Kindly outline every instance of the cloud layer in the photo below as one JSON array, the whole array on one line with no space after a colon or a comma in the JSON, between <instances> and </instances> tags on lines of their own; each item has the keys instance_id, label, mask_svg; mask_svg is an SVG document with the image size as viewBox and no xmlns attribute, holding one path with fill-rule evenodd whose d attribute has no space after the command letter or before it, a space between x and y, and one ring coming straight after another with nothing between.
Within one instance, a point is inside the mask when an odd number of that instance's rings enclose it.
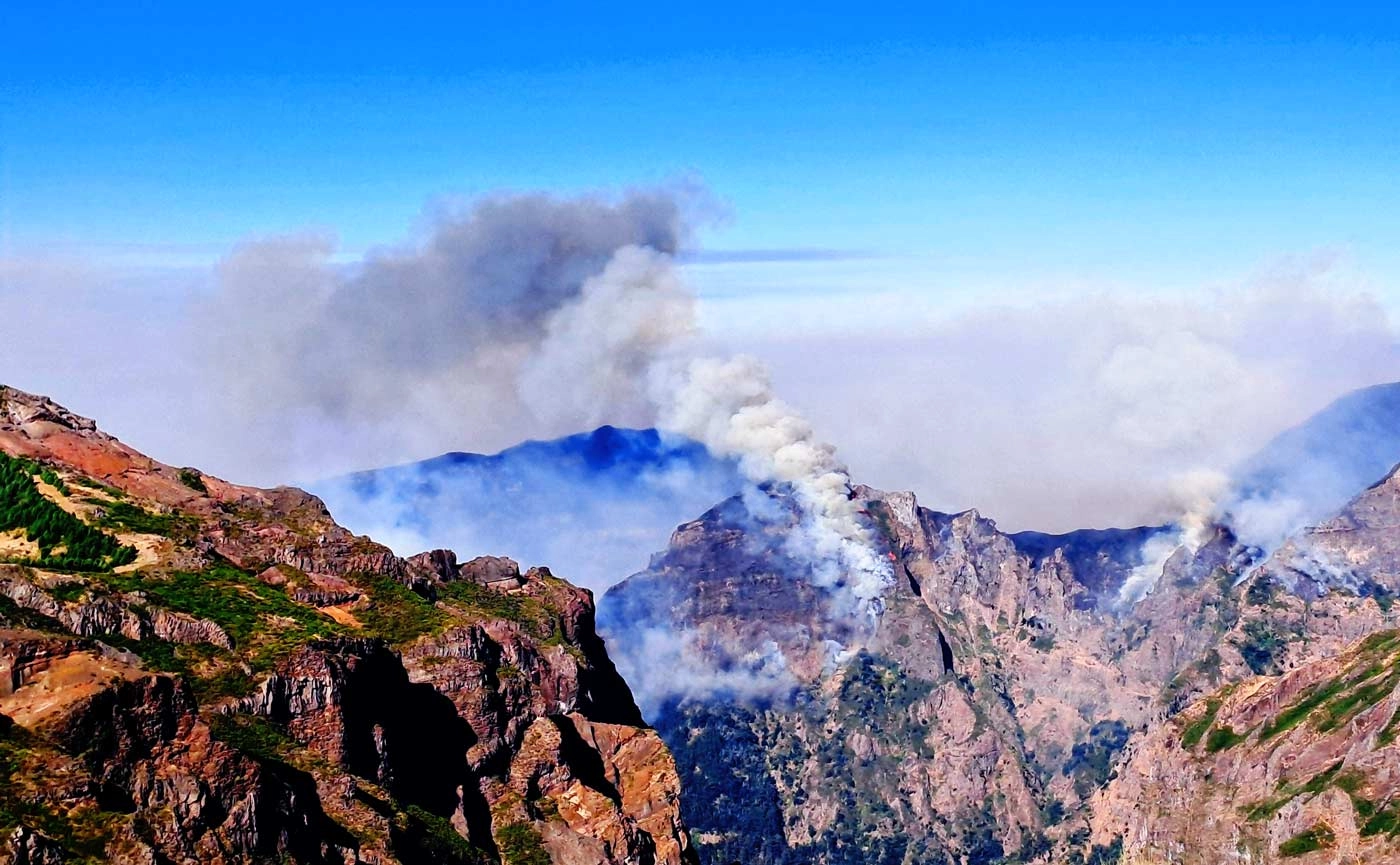
<instances>
[{"instance_id":1,"label":"cloud layer","mask_svg":"<svg viewBox=\"0 0 1400 865\"><path fill-rule=\"evenodd\" d=\"M0 379L59 397L147 451L251 483L301 482L456 450L495 451L521 440L574 433L604 423L641 426L663 421L732 456L752 444L752 475L770 477L799 468L816 499L840 490L844 473L820 442L838 442L857 480L888 489L915 489L929 505L946 510L977 507L1010 529L1060 530L1174 520L1201 498L1195 479L1225 473L1276 434L1351 388L1400 378L1394 334L1383 307L1329 260L1295 262L1243 284L1166 298L1123 291L1012 305L981 304L953 314L933 299L892 286L875 304L896 326L874 327L849 313L860 307L826 290L775 301L771 296L694 297L672 259L689 251L687 226L700 206L688 190L645 190L619 196L501 196L434 213L418 237L345 265L329 238L311 235L252 240L229 252L214 272L112 273L55 260L0 262L0 315L8 326L0 347ZM697 324L717 302L751 322L742 332L701 332ZM740 387L723 380L731 349L758 359ZM692 397L720 414L718 424L692 418L685 407ZM833 496L815 511L841 526L841 503ZM744 426L760 419L758 440Z\"/></svg>"},{"instance_id":2,"label":"cloud layer","mask_svg":"<svg viewBox=\"0 0 1400 865\"><path fill-rule=\"evenodd\" d=\"M1090 526L1153 524L1175 519L1198 503L1203 476L1228 473L1282 429L1297 424L1349 389L1400 378L1400 355L1384 307L1325 267L1299 266L1261 276L1245 285L1167 299L1119 293L1008 307L986 306L891 336L868 332L809 340L797 335L736 345L761 355L772 370L776 387L813 420L821 437L839 442L856 478L880 488L914 488L927 505L948 511L976 507L1011 530L1063 531Z\"/></svg>"}]
</instances>

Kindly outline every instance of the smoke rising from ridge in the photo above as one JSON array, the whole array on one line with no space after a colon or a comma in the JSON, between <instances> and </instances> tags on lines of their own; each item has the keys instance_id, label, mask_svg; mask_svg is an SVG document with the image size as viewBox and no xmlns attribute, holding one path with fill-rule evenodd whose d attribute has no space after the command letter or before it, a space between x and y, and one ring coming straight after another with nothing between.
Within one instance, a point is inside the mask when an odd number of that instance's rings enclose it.
<instances>
[{"instance_id":1,"label":"smoke rising from ridge","mask_svg":"<svg viewBox=\"0 0 1400 865\"><path fill-rule=\"evenodd\" d=\"M1308 261L1274 269L1239 285L1170 297L1137 296L1130 292L973 308L960 313L928 316L911 296L899 310L903 318L921 323L814 336L786 335L770 326L782 310L754 326L778 334L765 342L739 337L728 343L740 351L760 352L783 396L814 420L819 437L838 441L856 479L883 489L913 488L927 506L950 512L975 507L1007 529L1063 532L1078 528L1161 524L1181 518L1196 496L1182 493L1183 480L1203 472L1229 475L1280 431L1301 422L1349 390L1400 378L1400 351L1386 309L1361 281L1336 263ZM1312 443L1291 453L1299 463L1317 454ZM831 351L837 341L851 351Z\"/></svg>"},{"instance_id":2,"label":"smoke rising from ridge","mask_svg":"<svg viewBox=\"0 0 1400 865\"><path fill-rule=\"evenodd\" d=\"M694 294L682 283L674 258L686 235L682 202L661 193L633 193L617 201L531 196L489 200L442 222L417 247L377 254L347 272L329 266L327 246L315 238L281 239L244 246L221 265L221 291L206 311L210 321L236 321L218 333L215 369L228 372L228 389L238 394L240 414L276 423L293 416L309 450L323 450L330 429L357 431L366 423L376 434L466 424L485 414L514 428L559 434L611 423L658 427L693 437L721 458L734 458L749 481L789 485L807 518L791 540L798 558L811 562L819 584L868 609L888 580L887 566L870 551L867 533L846 494L851 482L830 445L817 441L808 422L774 396L762 365L752 358L708 358L699 344Z\"/></svg>"},{"instance_id":3,"label":"smoke rising from ridge","mask_svg":"<svg viewBox=\"0 0 1400 865\"><path fill-rule=\"evenodd\" d=\"M1129 291L951 311L922 293L844 299L807 292L789 300L739 291L694 297L680 277L703 277L705 265L675 271L672 253L687 253L696 193L665 188L609 197L497 196L465 209L435 211L410 242L344 264L327 236L303 235L250 241L235 248L213 272L151 274L113 274L67 261L11 259L0 263L0 371L16 385L50 393L150 453L249 483L304 482L456 450L496 451L522 440L575 433L599 422L643 426L664 416L726 453L730 422L699 428L679 409L688 385L703 389L703 359L752 355L771 371L772 389L812 423L811 440L838 441L856 479L887 489L914 489L928 506L947 512L975 506L1008 529L1052 530L1174 521L1189 509L1176 488L1192 472L1226 473L1274 435L1352 388L1400 377L1394 335L1384 308L1346 268L1324 258L1295 262L1219 291L1154 298ZM1306 509L1277 497L1249 511L1262 534L1294 523ZM809 492L824 522L843 526L840 472ZM728 418L759 418L770 399L758 385ZM1343 487L1331 474L1297 488ZM855 313L892 310L873 327Z\"/></svg>"}]
</instances>

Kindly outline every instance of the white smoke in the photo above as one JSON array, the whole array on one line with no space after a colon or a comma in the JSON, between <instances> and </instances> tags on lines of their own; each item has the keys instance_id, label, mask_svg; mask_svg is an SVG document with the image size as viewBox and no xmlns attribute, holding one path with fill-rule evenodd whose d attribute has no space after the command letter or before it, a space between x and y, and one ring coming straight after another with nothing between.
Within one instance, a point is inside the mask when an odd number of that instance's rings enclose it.
<instances>
[{"instance_id":1,"label":"white smoke","mask_svg":"<svg viewBox=\"0 0 1400 865\"><path fill-rule=\"evenodd\" d=\"M766 640L733 656L723 647L711 645L713 638L707 638L696 630L677 630L667 627L633 627L628 630L625 641L611 642L609 649L637 700L644 717L655 723L668 702L711 698L717 695L745 704L785 699L798 689L799 685L776 641ZM718 656L724 656L722 663L716 661Z\"/></svg>"},{"instance_id":2,"label":"white smoke","mask_svg":"<svg viewBox=\"0 0 1400 865\"><path fill-rule=\"evenodd\" d=\"M794 557L810 566L814 584L841 592L867 613L893 579L888 566L875 551L859 510L849 496L850 478L831 445L817 440L808 421L774 394L765 366L750 356L723 358L699 356L694 295L684 286L671 255L630 245L616 251L600 274L587 280L577 295L557 309L544 324L545 336L523 368L519 387L531 408L541 416L585 417L590 424L603 421L620 407L636 412L642 399L650 399L649 415L659 428L698 440L717 457L736 459L745 477L757 484L777 482L791 489L805 518L788 539Z\"/></svg>"},{"instance_id":3,"label":"white smoke","mask_svg":"<svg viewBox=\"0 0 1400 865\"><path fill-rule=\"evenodd\" d=\"M1169 559L1181 548L1194 555L1208 539L1219 518L1219 501L1228 488L1229 480L1225 474L1211 470L1197 470L1184 473L1171 481L1168 488L1173 510L1181 515L1174 524L1172 531L1154 534L1145 541L1140 552L1140 564L1133 568L1119 590L1118 605L1124 607L1137 603L1155 589Z\"/></svg>"},{"instance_id":4,"label":"white smoke","mask_svg":"<svg viewBox=\"0 0 1400 865\"><path fill-rule=\"evenodd\" d=\"M799 413L774 396L766 369L753 357L739 356L727 359L695 358L680 371L661 371L655 391L662 408L658 421L662 426L701 441L718 456L737 458L742 471L754 482L773 480L790 485L807 518L789 540L814 564L814 582L828 589L839 585L867 610L892 582L891 570L871 545L868 529L850 495L850 476L831 446L815 439L812 427Z\"/></svg>"},{"instance_id":5,"label":"white smoke","mask_svg":"<svg viewBox=\"0 0 1400 865\"><path fill-rule=\"evenodd\" d=\"M545 335L524 365L519 378L519 391L532 412L551 426L569 423L591 428L620 416L655 418L654 395L647 387L656 365L691 343L697 334L694 296L682 283L671 256L653 249L627 245L613 254L600 274L585 281L577 297L555 310L544 324Z\"/></svg>"}]
</instances>

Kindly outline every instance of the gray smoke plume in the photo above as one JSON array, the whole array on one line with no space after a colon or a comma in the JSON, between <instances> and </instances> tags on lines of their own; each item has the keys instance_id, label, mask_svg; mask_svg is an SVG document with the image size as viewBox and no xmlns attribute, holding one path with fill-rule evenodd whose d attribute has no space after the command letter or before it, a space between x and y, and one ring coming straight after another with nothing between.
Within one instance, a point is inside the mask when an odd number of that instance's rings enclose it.
<instances>
[{"instance_id":1,"label":"gray smoke plume","mask_svg":"<svg viewBox=\"0 0 1400 865\"><path fill-rule=\"evenodd\" d=\"M225 371L241 416L257 418L289 439L302 470L320 454L341 455L353 440L380 464L468 427L498 427L517 437L522 429L553 436L606 423L659 427L698 439L720 458L733 458L753 483L778 482L791 488L806 518L791 542L799 560L809 561L817 584L839 592L842 606L870 611L889 579L888 566L872 551L866 529L847 495L850 483L845 469L799 414L774 396L763 366L751 358L709 358L699 346L694 294L682 281L674 259L685 237L685 203L666 193L633 193L617 201L530 196L485 200L463 214L443 218L420 246L373 255L352 268L333 267L326 244L314 238L280 239L245 245L222 263L219 293L206 310L216 369Z\"/></svg>"},{"instance_id":2,"label":"gray smoke plume","mask_svg":"<svg viewBox=\"0 0 1400 865\"><path fill-rule=\"evenodd\" d=\"M330 243L315 237L281 238L243 244L219 266L217 291L201 312L201 331L210 335L206 358L238 416L256 419L278 431L277 454L265 454L262 480L286 480L288 467L304 478L344 471L347 457L364 467L447 451L468 435L477 449L497 449L518 441L524 429L541 436L572 433L601 418L632 426L648 420L645 399L623 379L626 369L600 367L605 355L571 354L572 369L596 375L581 392L570 387L575 382L536 377L529 400L522 395L527 374L551 348L550 322L558 311L622 265L608 269L618 251L669 258L685 240L684 200L668 191L634 192L614 201L596 197L561 199L543 195L488 198L464 212L441 215L419 245L375 253L350 267L332 264ZM579 340L568 347L581 351L592 346Z\"/></svg>"}]
</instances>

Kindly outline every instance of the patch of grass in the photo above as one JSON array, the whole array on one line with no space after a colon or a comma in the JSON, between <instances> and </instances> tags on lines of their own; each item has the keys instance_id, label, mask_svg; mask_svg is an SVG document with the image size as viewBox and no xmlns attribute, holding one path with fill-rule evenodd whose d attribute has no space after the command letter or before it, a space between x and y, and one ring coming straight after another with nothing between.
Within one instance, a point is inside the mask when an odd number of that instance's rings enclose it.
<instances>
[{"instance_id":1,"label":"patch of grass","mask_svg":"<svg viewBox=\"0 0 1400 865\"><path fill-rule=\"evenodd\" d=\"M1390 719L1378 735L1378 742L1382 745L1388 745L1394 742L1398 733L1400 733L1400 708L1392 714Z\"/></svg>"},{"instance_id":2,"label":"patch of grass","mask_svg":"<svg viewBox=\"0 0 1400 865\"><path fill-rule=\"evenodd\" d=\"M1386 674L1337 697L1326 704L1316 723L1317 729L1321 732L1326 732L1344 725L1361 713L1392 694L1400 682L1400 668L1396 668Z\"/></svg>"},{"instance_id":3,"label":"patch of grass","mask_svg":"<svg viewBox=\"0 0 1400 865\"><path fill-rule=\"evenodd\" d=\"M1260 741L1287 731L1312 715L1315 728L1324 733L1343 725L1392 694L1400 683L1400 666L1393 655L1400 646L1400 633L1392 631L1369 635L1358 647L1356 658L1348 673L1320 683L1310 690L1299 700L1279 713L1261 729ZM1392 726L1395 722L1394 717L1381 734L1382 743L1393 740L1395 732Z\"/></svg>"},{"instance_id":4,"label":"patch of grass","mask_svg":"<svg viewBox=\"0 0 1400 865\"><path fill-rule=\"evenodd\" d=\"M155 639L123 644L157 669L186 676L200 702L251 693L256 674L271 669L278 660L310 641L346 633L344 627L315 610L292 600L281 588L264 584L254 576L225 563L197 572L114 574L93 577L114 592L143 593L152 605L210 620L224 629L234 642L233 653L207 645L172 645Z\"/></svg>"},{"instance_id":5,"label":"patch of grass","mask_svg":"<svg viewBox=\"0 0 1400 865\"><path fill-rule=\"evenodd\" d=\"M189 666L180 655L176 645L162 640L134 640L119 634L103 635L100 640L111 647L134 654L142 661L144 666L153 671L188 676L190 672Z\"/></svg>"},{"instance_id":6,"label":"patch of grass","mask_svg":"<svg viewBox=\"0 0 1400 865\"><path fill-rule=\"evenodd\" d=\"M493 861L456 831L449 820L415 805L408 805L395 815L393 830L393 848L400 854L411 853L411 861L435 862L444 865L484 865ZM410 856L402 856L408 862Z\"/></svg>"},{"instance_id":7,"label":"patch of grass","mask_svg":"<svg viewBox=\"0 0 1400 865\"><path fill-rule=\"evenodd\" d=\"M1271 819L1275 814L1296 797L1296 793L1290 790L1286 793L1257 802L1242 809L1247 820L1252 822Z\"/></svg>"},{"instance_id":8,"label":"patch of grass","mask_svg":"<svg viewBox=\"0 0 1400 865\"><path fill-rule=\"evenodd\" d=\"M1216 753L1234 746L1244 741L1245 735L1236 733L1229 725L1214 727L1205 738L1205 749L1207 753Z\"/></svg>"},{"instance_id":9,"label":"patch of grass","mask_svg":"<svg viewBox=\"0 0 1400 865\"><path fill-rule=\"evenodd\" d=\"M1343 680L1337 679L1319 685L1309 692L1299 701L1280 712L1271 720L1265 723L1260 732L1260 741L1264 741L1293 728L1327 700L1339 693L1345 685Z\"/></svg>"},{"instance_id":10,"label":"patch of grass","mask_svg":"<svg viewBox=\"0 0 1400 865\"><path fill-rule=\"evenodd\" d=\"M60 582L45 588L46 593L60 602L70 602L78 600L87 592L88 588L85 583L78 581Z\"/></svg>"},{"instance_id":11,"label":"patch of grass","mask_svg":"<svg viewBox=\"0 0 1400 865\"><path fill-rule=\"evenodd\" d=\"M1202 717L1190 725L1183 731L1182 740L1183 747L1189 749L1194 748L1201 740L1214 722L1222 703L1217 699L1209 699L1206 704L1206 710Z\"/></svg>"},{"instance_id":12,"label":"patch of grass","mask_svg":"<svg viewBox=\"0 0 1400 865\"><path fill-rule=\"evenodd\" d=\"M537 829L528 823L516 822L505 826L495 834L501 855L502 865L551 865L552 860L543 846L543 840Z\"/></svg>"},{"instance_id":13,"label":"patch of grass","mask_svg":"<svg viewBox=\"0 0 1400 865\"><path fill-rule=\"evenodd\" d=\"M99 505L103 511L96 524L104 528L141 534L159 535L180 542L190 542L198 532L200 522L193 516L173 513L165 514L152 513L137 505L123 501L109 502L97 499L87 499L89 503Z\"/></svg>"},{"instance_id":14,"label":"patch of grass","mask_svg":"<svg viewBox=\"0 0 1400 865\"><path fill-rule=\"evenodd\" d=\"M290 737L268 720L259 716L240 714L218 714L208 718L211 734L240 751L263 760L281 762L285 754L294 744Z\"/></svg>"},{"instance_id":15,"label":"patch of grass","mask_svg":"<svg viewBox=\"0 0 1400 865\"><path fill-rule=\"evenodd\" d=\"M439 595L485 617L502 618L519 621L538 617L541 605L534 599L519 595L513 595L489 588L469 579L461 579L448 582L439 587Z\"/></svg>"},{"instance_id":16,"label":"patch of grass","mask_svg":"<svg viewBox=\"0 0 1400 865\"><path fill-rule=\"evenodd\" d=\"M123 490L107 485L93 479L84 477L79 477L75 479L75 483L88 488L102 492L114 499L124 499L126 494Z\"/></svg>"},{"instance_id":17,"label":"patch of grass","mask_svg":"<svg viewBox=\"0 0 1400 865\"><path fill-rule=\"evenodd\" d=\"M187 467L179 470L178 476L181 483L193 490L208 495L208 490L201 472L193 468Z\"/></svg>"},{"instance_id":18,"label":"patch of grass","mask_svg":"<svg viewBox=\"0 0 1400 865\"><path fill-rule=\"evenodd\" d=\"M356 611L356 615L369 634L380 637L395 645L407 643L423 635L440 630L446 624L447 616L432 603L388 576L362 573L351 576L351 580L369 595L373 603L369 609Z\"/></svg>"},{"instance_id":19,"label":"patch of grass","mask_svg":"<svg viewBox=\"0 0 1400 865\"><path fill-rule=\"evenodd\" d=\"M1360 834L1363 838L1382 834L1392 838L1400 834L1400 802L1375 803L1360 793L1366 784L1366 777L1356 770L1343 770L1343 761L1338 761L1327 769L1315 775L1301 786L1282 784L1280 794L1244 809L1245 818L1251 821L1270 820L1287 804L1299 796L1319 794L1331 786L1346 793L1355 811ZM1320 839L1310 836L1313 830L1289 840L1299 852L1284 855L1298 855L1318 848L1307 846Z\"/></svg>"},{"instance_id":20,"label":"patch of grass","mask_svg":"<svg viewBox=\"0 0 1400 865\"><path fill-rule=\"evenodd\" d=\"M1333 783L1337 779L1344 763L1339 760L1327 769L1314 776L1300 789L1300 793L1311 794L1317 794Z\"/></svg>"},{"instance_id":21,"label":"patch of grass","mask_svg":"<svg viewBox=\"0 0 1400 865\"><path fill-rule=\"evenodd\" d=\"M218 564L204 571L194 572L177 571L164 574L141 574L105 575L96 578L115 591L144 593L154 605L213 621L225 630L239 646L273 636L267 620L273 616L292 621L291 629L304 631L308 638L328 636L341 632L339 626L316 611L294 601L279 588L262 583L254 576L227 564Z\"/></svg>"},{"instance_id":22,"label":"patch of grass","mask_svg":"<svg viewBox=\"0 0 1400 865\"><path fill-rule=\"evenodd\" d=\"M20 823L51 838L61 846L68 855L64 861L78 865L95 865L108 861L105 851L124 815L103 811L86 804L61 809L53 803L28 799L22 793L26 786L23 779L38 777L45 746L21 728L13 727L0 733L0 834L7 835Z\"/></svg>"},{"instance_id":23,"label":"patch of grass","mask_svg":"<svg viewBox=\"0 0 1400 865\"><path fill-rule=\"evenodd\" d=\"M1364 821L1359 831L1362 837L1370 837L1383 834L1389 837L1400 835L1400 802L1391 802L1382 807L1376 805L1358 797L1353 797L1353 804Z\"/></svg>"},{"instance_id":24,"label":"patch of grass","mask_svg":"<svg viewBox=\"0 0 1400 865\"><path fill-rule=\"evenodd\" d=\"M1329 849L1335 845L1336 840L1333 830L1325 824L1318 824L1280 844L1279 852L1282 857L1291 858L1299 856L1322 849Z\"/></svg>"}]
</instances>

